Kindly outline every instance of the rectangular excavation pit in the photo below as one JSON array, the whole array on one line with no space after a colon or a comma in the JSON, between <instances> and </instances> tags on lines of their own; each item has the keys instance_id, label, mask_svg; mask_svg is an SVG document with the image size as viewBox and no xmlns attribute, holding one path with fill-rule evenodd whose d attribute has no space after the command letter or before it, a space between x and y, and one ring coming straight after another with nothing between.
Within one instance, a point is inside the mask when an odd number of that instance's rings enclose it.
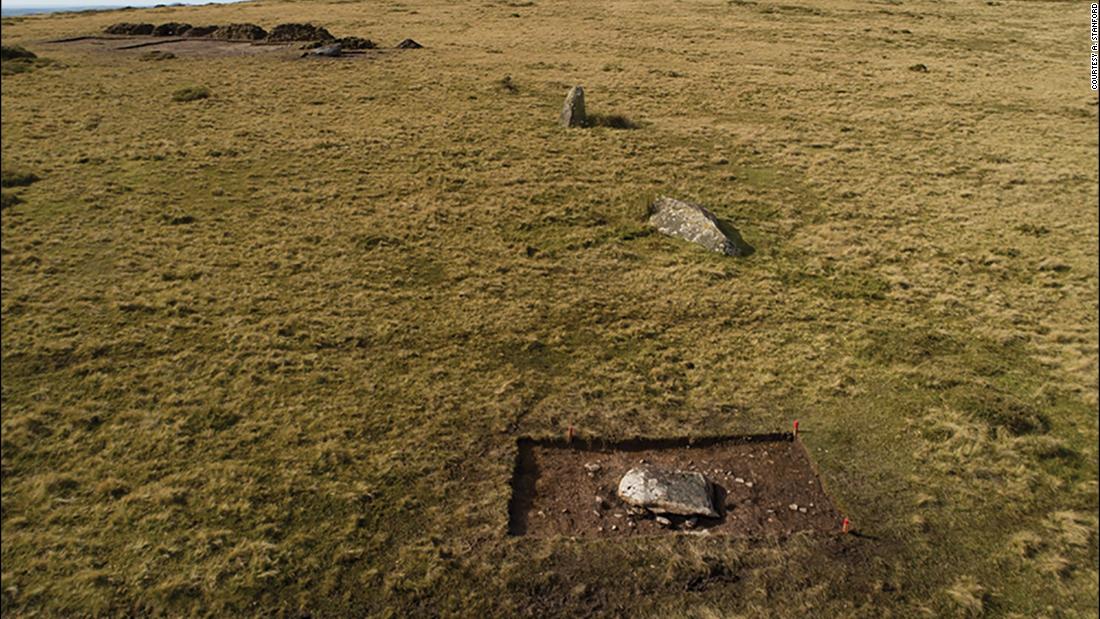
<instances>
[{"instance_id":1,"label":"rectangular excavation pit","mask_svg":"<svg viewBox=\"0 0 1100 619\"><path fill-rule=\"evenodd\" d=\"M520 439L509 507L509 534L540 537L561 536L605 538L669 534L683 531L702 532L748 538L781 538L800 531L840 532L843 518L826 493L805 447L793 434L772 434L686 439L639 439L621 442ZM685 517L663 515L672 525L659 524L654 515L632 516L627 505L616 496L620 479L631 468L642 465L672 470L702 472L712 485L718 518L698 518L691 522Z\"/></svg>"}]
</instances>

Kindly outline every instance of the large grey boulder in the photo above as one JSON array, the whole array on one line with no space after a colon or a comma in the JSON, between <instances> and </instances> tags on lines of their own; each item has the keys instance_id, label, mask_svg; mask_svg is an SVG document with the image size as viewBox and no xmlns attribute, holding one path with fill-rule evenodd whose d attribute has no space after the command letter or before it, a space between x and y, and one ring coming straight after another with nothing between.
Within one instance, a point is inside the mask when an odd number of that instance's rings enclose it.
<instances>
[{"instance_id":1,"label":"large grey boulder","mask_svg":"<svg viewBox=\"0 0 1100 619\"><path fill-rule=\"evenodd\" d=\"M584 92L582 86L574 86L569 91L565 100L559 121L562 126L567 127L580 127L587 125L587 118L585 109Z\"/></svg>"},{"instance_id":2,"label":"large grey boulder","mask_svg":"<svg viewBox=\"0 0 1100 619\"><path fill-rule=\"evenodd\" d=\"M667 470L645 466L630 469L620 480L617 493L620 499L629 505L646 509L653 512L689 516L719 517L712 501L713 492L710 482L700 473L691 471Z\"/></svg>"},{"instance_id":3,"label":"large grey boulder","mask_svg":"<svg viewBox=\"0 0 1100 619\"><path fill-rule=\"evenodd\" d=\"M664 234L684 239L700 245L710 250L730 256L745 256L751 254L753 250L742 238L738 231L719 219L701 205L661 196L651 204L649 211L649 224Z\"/></svg>"}]
</instances>

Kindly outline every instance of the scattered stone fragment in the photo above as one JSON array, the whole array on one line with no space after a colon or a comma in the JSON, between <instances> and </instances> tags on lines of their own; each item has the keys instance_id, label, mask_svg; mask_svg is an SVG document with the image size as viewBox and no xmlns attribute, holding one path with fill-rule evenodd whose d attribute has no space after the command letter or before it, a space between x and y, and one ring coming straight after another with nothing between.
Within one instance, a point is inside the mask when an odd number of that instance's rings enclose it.
<instances>
[{"instance_id":1,"label":"scattered stone fragment","mask_svg":"<svg viewBox=\"0 0 1100 619\"><path fill-rule=\"evenodd\" d=\"M694 529L697 525L698 519L693 517L687 520L683 524L684 529Z\"/></svg>"},{"instance_id":2,"label":"scattered stone fragment","mask_svg":"<svg viewBox=\"0 0 1100 619\"><path fill-rule=\"evenodd\" d=\"M925 64L919 63L911 66L909 68L911 71L923 73L928 73L929 69Z\"/></svg>"},{"instance_id":3,"label":"scattered stone fragment","mask_svg":"<svg viewBox=\"0 0 1100 619\"><path fill-rule=\"evenodd\" d=\"M411 38L408 38L398 43L396 47L400 49L419 49L423 48L423 46Z\"/></svg>"},{"instance_id":4,"label":"scattered stone fragment","mask_svg":"<svg viewBox=\"0 0 1100 619\"><path fill-rule=\"evenodd\" d=\"M598 518L602 518L602 513L598 510L593 510L592 513Z\"/></svg>"},{"instance_id":5,"label":"scattered stone fragment","mask_svg":"<svg viewBox=\"0 0 1100 619\"><path fill-rule=\"evenodd\" d=\"M103 31L107 34L118 35L149 35L153 34L155 27L153 24L145 23L129 23L123 22L110 25Z\"/></svg>"},{"instance_id":6,"label":"scattered stone fragment","mask_svg":"<svg viewBox=\"0 0 1100 619\"><path fill-rule=\"evenodd\" d=\"M606 509L608 506L606 499L601 496L595 496L595 500L597 508L602 509Z\"/></svg>"},{"instance_id":7,"label":"scattered stone fragment","mask_svg":"<svg viewBox=\"0 0 1100 619\"><path fill-rule=\"evenodd\" d=\"M754 482L748 481L749 482L745 482L745 486L748 488L753 488L754 486Z\"/></svg>"},{"instance_id":8,"label":"scattered stone fragment","mask_svg":"<svg viewBox=\"0 0 1100 619\"><path fill-rule=\"evenodd\" d=\"M745 479L739 477L734 480L736 483L743 484L745 483Z\"/></svg>"},{"instance_id":9,"label":"scattered stone fragment","mask_svg":"<svg viewBox=\"0 0 1100 619\"><path fill-rule=\"evenodd\" d=\"M640 467L629 470L620 481L617 493L620 498L628 504L658 513L667 513L688 516L700 515L710 517L718 517L712 502L712 491L710 483L702 473L676 470L666 470L648 467Z\"/></svg>"},{"instance_id":10,"label":"scattered stone fragment","mask_svg":"<svg viewBox=\"0 0 1100 619\"><path fill-rule=\"evenodd\" d=\"M602 468L600 464L596 463L585 463L584 466L585 470L590 473L594 473L599 472Z\"/></svg>"},{"instance_id":11,"label":"scattered stone fragment","mask_svg":"<svg viewBox=\"0 0 1100 619\"><path fill-rule=\"evenodd\" d=\"M611 531L618 531L618 527L617 525L613 525L610 527Z\"/></svg>"},{"instance_id":12,"label":"scattered stone fragment","mask_svg":"<svg viewBox=\"0 0 1100 619\"><path fill-rule=\"evenodd\" d=\"M182 36L193 27L189 24L183 23L170 22L156 26L152 32L153 36L174 37Z\"/></svg>"},{"instance_id":13,"label":"scattered stone fragment","mask_svg":"<svg viewBox=\"0 0 1100 619\"><path fill-rule=\"evenodd\" d=\"M789 505L789 509L792 511L797 511L798 509L798 505L793 503Z\"/></svg>"},{"instance_id":14,"label":"scattered stone fragment","mask_svg":"<svg viewBox=\"0 0 1100 619\"><path fill-rule=\"evenodd\" d=\"M563 127L581 127L587 125L587 118L585 109L584 92L583 87L578 85L571 88L566 96L562 111L560 115L559 122Z\"/></svg>"},{"instance_id":15,"label":"scattered stone fragment","mask_svg":"<svg viewBox=\"0 0 1100 619\"><path fill-rule=\"evenodd\" d=\"M807 508L803 507L800 507L798 510L799 512L804 514L808 512Z\"/></svg>"},{"instance_id":16,"label":"scattered stone fragment","mask_svg":"<svg viewBox=\"0 0 1100 619\"><path fill-rule=\"evenodd\" d=\"M672 525L671 520L662 516L658 516L655 518L655 522L662 527L667 527Z\"/></svg>"},{"instance_id":17,"label":"scattered stone fragment","mask_svg":"<svg viewBox=\"0 0 1100 619\"><path fill-rule=\"evenodd\" d=\"M651 205L649 211L649 224L663 234L684 239L700 245L710 250L730 256L745 256L753 252L752 248L746 244L737 230L720 220L705 208L699 205L666 197L659 197Z\"/></svg>"},{"instance_id":18,"label":"scattered stone fragment","mask_svg":"<svg viewBox=\"0 0 1100 619\"><path fill-rule=\"evenodd\" d=\"M329 41L335 38L326 28L307 23L288 23L275 26L267 37L268 41L277 42L314 41Z\"/></svg>"}]
</instances>

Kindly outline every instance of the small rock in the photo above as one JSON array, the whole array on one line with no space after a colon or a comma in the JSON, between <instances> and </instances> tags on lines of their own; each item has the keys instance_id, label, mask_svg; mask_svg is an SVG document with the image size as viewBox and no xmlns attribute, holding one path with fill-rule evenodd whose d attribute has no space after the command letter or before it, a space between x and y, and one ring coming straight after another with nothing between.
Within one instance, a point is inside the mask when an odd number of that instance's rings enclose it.
<instances>
[{"instance_id":1,"label":"small rock","mask_svg":"<svg viewBox=\"0 0 1100 619\"><path fill-rule=\"evenodd\" d=\"M665 517L661 516L657 516L654 521L659 525L663 527L667 527L671 525L671 520Z\"/></svg>"},{"instance_id":2,"label":"small rock","mask_svg":"<svg viewBox=\"0 0 1100 619\"><path fill-rule=\"evenodd\" d=\"M754 482L748 481L750 482L745 482L745 486L748 488L753 488L754 486Z\"/></svg>"},{"instance_id":3,"label":"small rock","mask_svg":"<svg viewBox=\"0 0 1100 619\"><path fill-rule=\"evenodd\" d=\"M925 64L920 63L909 66L909 70L915 72L926 73L930 70Z\"/></svg>"},{"instance_id":4,"label":"small rock","mask_svg":"<svg viewBox=\"0 0 1100 619\"><path fill-rule=\"evenodd\" d=\"M804 514L808 512L807 508L803 507L800 507L798 510L799 512Z\"/></svg>"},{"instance_id":5,"label":"small rock","mask_svg":"<svg viewBox=\"0 0 1100 619\"><path fill-rule=\"evenodd\" d=\"M600 464L596 463L585 463L584 466L585 470L590 473L594 473L599 472L602 468Z\"/></svg>"},{"instance_id":6,"label":"small rock","mask_svg":"<svg viewBox=\"0 0 1100 619\"><path fill-rule=\"evenodd\" d=\"M598 518L602 518L602 514L601 512L597 510L593 510L592 513Z\"/></svg>"},{"instance_id":7,"label":"small rock","mask_svg":"<svg viewBox=\"0 0 1100 619\"><path fill-rule=\"evenodd\" d=\"M798 511L799 506L796 504L793 503L789 505L789 509L792 511Z\"/></svg>"},{"instance_id":8,"label":"small rock","mask_svg":"<svg viewBox=\"0 0 1100 619\"><path fill-rule=\"evenodd\" d=\"M690 518L683 523L684 529L693 529L697 526L698 520L697 518Z\"/></svg>"},{"instance_id":9,"label":"small rock","mask_svg":"<svg viewBox=\"0 0 1100 619\"><path fill-rule=\"evenodd\" d=\"M595 501L597 508L602 509L606 509L608 506L607 501L601 496L596 496Z\"/></svg>"},{"instance_id":10,"label":"small rock","mask_svg":"<svg viewBox=\"0 0 1100 619\"><path fill-rule=\"evenodd\" d=\"M578 85L571 88L567 94L559 120L560 124L565 127L581 127L587 124L587 118L585 109L584 92L582 87Z\"/></svg>"},{"instance_id":11,"label":"small rock","mask_svg":"<svg viewBox=\"0 0 1100 619\"><path fill-rule=\"evenodd\" d=\"M734 479L735 482L741 484L745 483L745 479L739 477Z\"/></svg>"},{"instance_id":12,"label":"small rock","mask_svg":"<svg viewBox=\"0 0 1100 619\"><path fill-rule=\"evenodd\" d=\"M613 525L610 527L611 531L618 531L618 527L617 525Z\"/></svg>"}]
</instances>

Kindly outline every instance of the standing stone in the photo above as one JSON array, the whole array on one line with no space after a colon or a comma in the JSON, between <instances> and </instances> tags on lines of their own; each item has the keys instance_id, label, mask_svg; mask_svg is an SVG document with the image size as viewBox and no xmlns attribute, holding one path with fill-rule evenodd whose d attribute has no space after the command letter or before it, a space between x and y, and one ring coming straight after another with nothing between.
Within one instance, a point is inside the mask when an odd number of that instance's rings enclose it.
<instances>
[{"instance_id":1,"label":"standing stone","mask_svg":"<svg viewBox=\"0 0 1100 619\"><path fill-rule=\"evenodd\" d=\"M700 245L710 250L730 256L743 256L751 254L753 250L741 237L737 230L720 220L705 208L699 205L666 197L659 197L650 207L649 224L664 234L684 239Z\"/></svg>"},{"instance_id":2,"label":"standing stone","mask_svg":"<svg viewBox=\"0 0 1100 619\"><path fill-rule=\"evenodd\" d=\"M710 483L701 473L693 471L665 470L645 466L631 469L621 478L617 493L620 498L629 505L646 509L652 512L688 516L696 515L714 518L719 516L712 503L712 488Z\"/></svg>"},{"instance_id":3,"label":"standing stone","mask_svg":"<svg viewBox=\"0 0 1100 619\"><path fill-rule=\"evenodd\" d=\"M560 124L565 127L579 127L584 126L587 122L584 99L584 92L582 86L573 86L567 94L560 117Z\"/></svg>"}]
</instances>

